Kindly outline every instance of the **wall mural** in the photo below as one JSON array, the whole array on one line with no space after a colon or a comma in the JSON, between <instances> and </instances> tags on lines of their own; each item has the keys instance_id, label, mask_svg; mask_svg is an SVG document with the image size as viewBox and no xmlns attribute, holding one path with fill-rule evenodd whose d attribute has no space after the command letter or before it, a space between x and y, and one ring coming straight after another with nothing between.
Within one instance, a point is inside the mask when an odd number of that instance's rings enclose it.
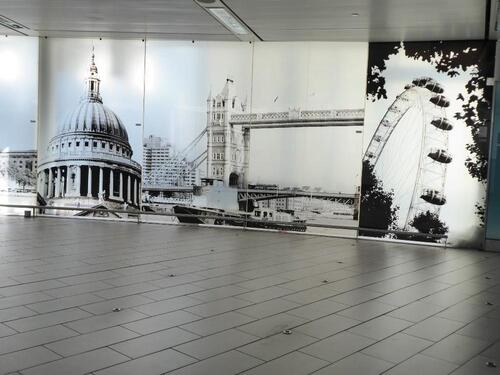
<instances>
[{"instance_id":1,"label":"wall mural","mask_svg":"<svg viewBox=\"0 0 500 375\"><path fill-rule=\"evenodd\" d=\"M480 246L483 236L484 213L488 154L488 139L491 117L492 87L487 85L487 78L494 75L495 46L494 42L417 42L413 43L371 43L369 53L368 76L360 215L360 227L400 231L405 233L391 234L363 231L360 235L432 242L444 242L444 238L416 237L413 232L449 236L448 243L454 246Z\"/></svg>"},{"instance_id":2,"label":"wall mural","mask_svg":"<svg viewBox=\"0 0 500 375\"><path fill-rule=\"evenodd\" d=\"M142 136L143 61L144 43L137 41L95 41L83 39L51 39L42 41L41 66L41 101L38 174L38 190L40 203L49 207L76 207L138 210L141 202L141 153L140 140ZM63 215L90 215L83 212L48 209L44 213Z\"/></svg>"},{"instance_id":3,"label":"wall mural","mask_svg":"<svg viewBox=\"0 0 500 375\"><path fill-rule=\"evenodd\" d=\"M36 178L37 162L36 139L38 87L38 38L10 37L1 37L0 42L0 191L0 203L6 204L29 205L36 204ZM8 214L13 213L22 213L23 209L0 208L0 213Z\"/></svg>"},{"instance_id":4,"label":"wall mural","mask_svg":"<svg viewBox=\"0 0 500 375\"><path fill-rule=\"evenodd\" d=\"M177 213L178 221L238 226L244 225L242 219L251 218L255 220L249 226L260 228L302 231L309 231L308 222L356 226L361 169L361 158L365 73L366 67L359 61L366 61L367 43L282 43L253 45L238 43L197 43L153 41L147 43L146 68L146 93L144 155L144 210ZM207 216L199 219L184 218L181 214L197 214ZM224 220L217 216L230 216Z\"/></svg>"}]
</instances>

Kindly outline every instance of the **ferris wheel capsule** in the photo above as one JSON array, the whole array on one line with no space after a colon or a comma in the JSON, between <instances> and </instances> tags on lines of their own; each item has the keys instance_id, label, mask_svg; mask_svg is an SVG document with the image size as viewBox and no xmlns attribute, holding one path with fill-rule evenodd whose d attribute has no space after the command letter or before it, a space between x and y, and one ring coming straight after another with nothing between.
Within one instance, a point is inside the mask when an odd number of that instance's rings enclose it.
<instances>
[{"instance_id":1,"label":"ferris wheel capsule","mask_svg":"<svg viewBox=\"0 0 500 375\"><path fill-rule=\"evenodd\" d=\"M449 101L445 96L441 95L436 95L429 99L434 105L445 108L450 106L450 102Z\"/></svg>"},{"instance_id":2,"label":"ferris wheel capsule","mask_svg":"<svg viewBox=\"0 0 500 375\"><path fill-rule=\"evenodd\" d=\"M430 91L437 94L442 94L444 91L443 87L437 82L433 80L431 80L425 85L425 89L426 88Z\"/></svg>"},{"instance_id":3,"label":"ferris wheel capsule","mask_svg":"<svg viewBox=\"0 0 500 375\"><path fill-rule=\"evenodd\" d=\"M451 155L445 150L441 149L431 149L428 155L430 158L440 163L447 164L451 163L452 159Z\"/></svg>"},{"instance_id":4,"label":"ferris wheel capsule","mask_svg":"<svg viewBox=\"0 0 500 375\"><path fill-rule=\"evenodd\" d=\"M421 78L417 78L412 81L412 84L419 87L425 87L429 81L433 81L432 80L430 77L419 77Z\"/></svg>"},{"instance_id":5,"label":"ferris wheel capsule","mask_svg":"<svg viewBox=\"0 0 500 375\"><path fill-rule=\"evenodd\" d=\"M431 122L431 124L435 126L437 128L445 131L449 131L453 129L453 125L451 123L447 118L443 117L435 117Z\"/></svg>"},{"instance_id":6,"label":"ferris wheel capsule","mask_svg":"<svg viewBox=\"0 0 500 375\"><path fill-rule=\"evenodd\" d=\"M438 190L432 189L423 189L422 193L420 197L421 198L427 202L436 205L441 206L445 204L446 203L446 199L443 193L439 192Z\"/></svg>"}]
</instances>

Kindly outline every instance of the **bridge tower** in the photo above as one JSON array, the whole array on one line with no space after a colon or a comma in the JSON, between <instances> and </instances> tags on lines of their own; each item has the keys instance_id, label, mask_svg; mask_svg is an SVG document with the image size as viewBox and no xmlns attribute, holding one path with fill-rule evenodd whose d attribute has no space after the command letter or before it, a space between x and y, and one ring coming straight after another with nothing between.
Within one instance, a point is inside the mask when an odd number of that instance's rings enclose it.
<instances>
[{"instance_id":1,"label":"bridge tower","mask_svg":"<svg viewBox=\"0 0 500 375\"><path fill-rule=\"evenodd\" d=\"M246 105L235 95L234 82L232 79L228 78L222 91L215 96L209 95L207 102L207 176L211 178L223 179L225 185L239 187L243 186L246 179L245 172L245 162L247 162L244 153L245 146L243 136L243 132L241 126L233 126L230 122L232 113L244 113L246 110Z\"/></svg>"}]
</instances>

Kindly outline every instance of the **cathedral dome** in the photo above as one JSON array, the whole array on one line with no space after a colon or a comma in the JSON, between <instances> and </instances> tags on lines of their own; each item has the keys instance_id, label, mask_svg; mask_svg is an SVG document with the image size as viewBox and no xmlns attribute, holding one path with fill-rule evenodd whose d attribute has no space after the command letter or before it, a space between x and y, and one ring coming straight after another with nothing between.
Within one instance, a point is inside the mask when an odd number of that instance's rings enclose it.
<instances>
[{"instance_id":1,"label":"cathedral dome","mask_svg":"<svg viewBox=\"0 0 500 375\"><path fill-rule=\"evenodd\" d=\"M128 142L128 135L125 126L116 114L108 108L99 100L94 100L90 98L87 98L82 100L80 104L71 112L63 123L58 134L63 134L71 132L90 132L103 134L121 138L122 141Z\"/></svg>"},{"instance_id":2,"label":"cathedral dome","mask_svg":"<svg viewBox=\"0 0 500 375\"><path fill-rule=\"evenodd\" d=\"M77 107L73 110L65 120L59 130L59 135L76 132L89 132L116 137L128 144L128 135L125 126L116 114L104 105L100 93L100 81L94 55L93 52L91 62L89 69L89 75L85 81L86 88L85 93Z\"/></svg>"}]
</instances>

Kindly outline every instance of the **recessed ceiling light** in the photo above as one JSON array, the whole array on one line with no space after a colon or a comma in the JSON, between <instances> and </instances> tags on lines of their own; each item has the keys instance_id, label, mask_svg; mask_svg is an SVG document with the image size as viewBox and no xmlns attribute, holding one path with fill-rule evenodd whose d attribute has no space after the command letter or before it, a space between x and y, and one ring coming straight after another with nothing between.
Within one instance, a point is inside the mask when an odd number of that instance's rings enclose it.
<instances>
[{"instance_id":1,"label":"recessed ceiling light","mask_svg":"<svg viewBox=\"0 0 500 375\"><path fill-rule=\"evenodd\" d=\"M216 0L195 0L198 2L204 4L211 4L215 3Z\"/></svg>"},{"instance_id":2,"label":"recessed ceiling light","mask_svg":"<svg viewBox=\"0 0 500 375\"><path fill-rule=\"evenodd\" d=\"M236 35L244 35L249 34L247 30L228 10L224 8L206 8L206 9Z\"/></svg>"},{"instance_id":3,"label":"recessed ceiling light","mask_svg":"<svg viewBox=\"0 0 500 375\"><path fill-rule=\"evenodd\" d=\"M359 15L359 13L355 12L354 11L351 15L351 16L356 17L360 16Z\"/></svg>"}]
</instances>

